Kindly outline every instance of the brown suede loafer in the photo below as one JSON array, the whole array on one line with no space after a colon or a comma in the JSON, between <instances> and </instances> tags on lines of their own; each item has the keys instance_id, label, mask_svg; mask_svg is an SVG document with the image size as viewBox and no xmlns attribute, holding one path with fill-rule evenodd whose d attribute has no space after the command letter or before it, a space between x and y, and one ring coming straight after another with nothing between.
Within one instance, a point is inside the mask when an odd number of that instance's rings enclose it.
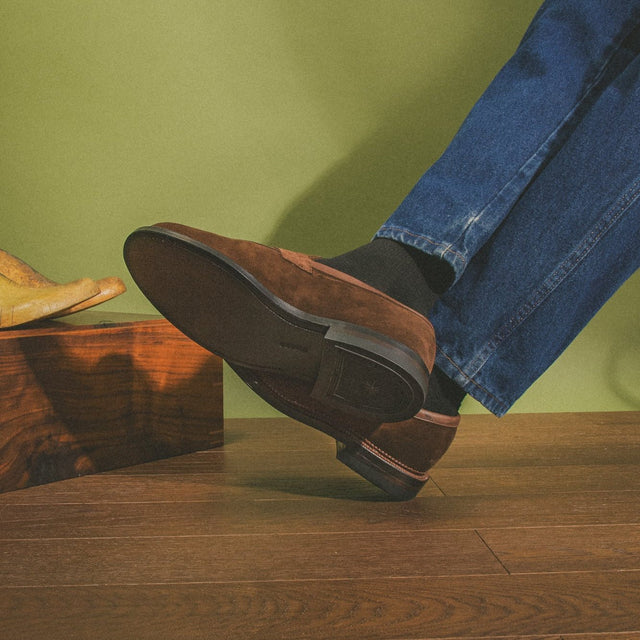
<instances>
[{"instance_id":1,"label":"brown suede loafer","mask_svg":"<svg viewBox=\"0 0 640 640\"><path fill-rule=\"evenodd\" d=\"M357 420L351 415L334 408L328 408L311 396L311 385L284 377L231 365L237 374L261 397L284 413L299 421L316 428L334 437L337 442L337 459L397 500L413 499L429 478L428 471L445 453L454 439L461 416L448 416L421 409L415 416L400 422L382 423L371 420Z\"/></svg>"},{"instance_id":2,"label":"brown suede loafer","mask_svg":"<svg viewBox=\"0 0 640 640\"><path fill-rule=\"evenodd\" d=\"M435 352L435 334L428 319L364 283L313 260L310 256L242 240L236 240L177 224L165 223L135 230L125 241L124 257L131 274L144 294L169 321L199 344L228 361L233 366L284 377L310 386L310 395L321 408L348 413L353 418L381 422L399 422L418 414L424 402Z\"/></svg>"}]
</instances>

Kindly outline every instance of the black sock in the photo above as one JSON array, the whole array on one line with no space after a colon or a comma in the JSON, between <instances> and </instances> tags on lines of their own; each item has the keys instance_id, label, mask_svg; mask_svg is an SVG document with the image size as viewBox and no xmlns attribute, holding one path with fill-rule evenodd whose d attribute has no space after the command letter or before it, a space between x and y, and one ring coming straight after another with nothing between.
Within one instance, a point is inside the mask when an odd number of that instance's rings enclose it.
<instances>
[{"instance_id":1,"label":"black sock","mask_svg":"<svg viewBox=\"0 0 640 640\"><path fill-rule=\"evenodd\" d=\"M466 392L447 376L435 365L429 379L429 384L426 398L424 408L434 412L450 416L456 415L465 396Z\"/></svg>"},{"instance_id":2,"label":"black sock","mask_svg":"<svg viewBox=\"0 0 640 640\"><path fill-rule=\"evenodd\" d=\"M445 261L404 244L384 238L377 238L368 244L336 257L319 261L365 282L426 316L440 296L446 290L453 280L454 275L452 267Z\"/></svg>"},{"instance_id":3,"label":"black sock","mask_svg":"<svg viewBox=\"0 0 640 640\"><path fill-rule=\"evenodd\" d=\"M354 277L378 289L409 307L427 316L438 299L453 282L454 274L452 267L445 261L404 244L384 238L378 238L369 243L349 252L330 259L319 259L320 262ZM439 369L435 366L431 374L425 406L428 410L447 415L456 415L466 393Z\"/></svg>"}]
</instances>

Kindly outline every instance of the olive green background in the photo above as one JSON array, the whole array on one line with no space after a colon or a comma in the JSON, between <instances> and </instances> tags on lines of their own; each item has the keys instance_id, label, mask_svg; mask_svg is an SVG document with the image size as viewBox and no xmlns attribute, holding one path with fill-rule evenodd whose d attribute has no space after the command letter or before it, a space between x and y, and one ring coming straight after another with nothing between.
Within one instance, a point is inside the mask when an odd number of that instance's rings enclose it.
<instances>
[{"instance_id":1,"label":"olive green background","mask_svg":"<svg viewBox=\"0 0 640 640\"><path fill-rule=\"evenodd\" d=\"M118 274L128 283L129 293L109 303L104 310L146 312L152 311L128 277L120 252L125 237L133 228L165 219L302 251L333 255L366 242L424 171L438 157L477 98L516 47L540 0L0 0L0 247L19 256L56 281ZM623 410L640 408L639 334L640 281L637 275L623 287L558 361L517 404L513 411ZM274 412L225 372L227 416L271 416ZM483 411L476 402L466 401L465 412Z\"/></svg>"}]
</instances>

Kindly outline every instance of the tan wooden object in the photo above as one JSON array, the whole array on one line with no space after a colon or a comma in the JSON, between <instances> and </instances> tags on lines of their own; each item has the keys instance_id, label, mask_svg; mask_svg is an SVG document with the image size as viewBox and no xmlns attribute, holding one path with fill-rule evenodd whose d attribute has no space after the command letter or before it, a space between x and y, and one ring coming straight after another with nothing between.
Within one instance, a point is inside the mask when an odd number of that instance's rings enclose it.
<instances>
[{"instance_id":1,"label":"tan wooden object","mask_svg":"<svg viewBox=\"0 0 640 640\"><path fill-rule=\"evenodd\" d=\"M0 328L7 328L23 324L62 312L67 309L95 296L99 293L99 286L92 280L87 278L64 284L55 284L38 287L20 285L0 274Z\"/></svg>"},{"instance_id":2,"label":"tan wooden object","mask_svg":"<svg viewBox=\"0 0 640 640\"><path fill-rule=\"evenodd\" d=\"M135 464L221 445L223 441L222 386L222 361L189 340L164 319L85 311L64 321L46 321L30 327L0 331L0 492Z\"/></svg>"},{"instance_id":3,"label":"tan wooden object","mask_svg":"<svg viewBox=\"0 0 640 640\"><path fill-rule=\"evenodd\" d=\"M62 285L49 279L12 254L0 249L0 275L4 277L0 279L0 327L13 326L45 317L62 317L98 305L125 292L126 288L121 278L113 276L94 281L90 291L87 278L82 281L87 291L85 296L76 283ZM12 307L11 303L17 292L29 300L29 315L12 317L10 322L3 318ZM42 304L43 289L51 296L55 296L51 314L37 308ZM7 291L7 280L19 286ZM60 293L64 290L65 294Z\"/></svg>"}]
</instances>

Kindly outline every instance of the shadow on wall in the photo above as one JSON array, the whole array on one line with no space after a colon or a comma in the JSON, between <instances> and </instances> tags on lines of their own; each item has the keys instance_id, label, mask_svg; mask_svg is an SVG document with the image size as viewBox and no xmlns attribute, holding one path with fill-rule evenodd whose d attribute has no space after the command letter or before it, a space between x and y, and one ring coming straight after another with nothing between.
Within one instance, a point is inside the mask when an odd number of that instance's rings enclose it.
<instances>
[{"instance_id":1,"label":"shadow on wall","mask_svg":"<svg viewBox=\"0 0 640 640\"><path fill-rule=\"evenodd\" d=\"M623 286L608 304L610 323L598 322L600 318L596 316L597 329L599 333L598 339L605 343L610 342L611 346L605 364L604 376L612 393L633 410L640 410L640 329L638 325L639 314L629 314L628 309L640 309L640 271L637 271ZM616 330L612 330L614 324Z\"/></svg>"},{"instance_id":2,"label":"shadow on wall","mask_svg":"<svg viewBox=\"0 0 640 640\"><path fill-rule=\"evenodd\" d=\"M424 39L435 38L442 22L455 31L456 16L466 37L457 39L458 50L447 50L446 59L442 59L442 50L432 49L439 58L430 63L424 78L415 80L412 93L397 94L380 116L374 131L304 193L285 211L268 239L269 244L324 256L336 255L369 241L378 228L393 211L423 173L440 155L481 93L514 50L540 3L536 0L524 3L498 2L477 3L473 5L473 23L463 20L466 2L454 5L434 3L440 12L434 22L425 10ZM328 20L333 24L342 26L336 30L335 49L344 49L344 65L352 65L348 74L363 85L373 82L371 65L363 64L363 55L354 55L347 45L349 22L353 12L348 6L331 4ZM310 67L304 76L307 82L322 84L322 78L316 80L313 70L322 66L309 61L309 50L299 56L300 41L292 42L295 59L305 61ZM323 99L318 86L310 88ZM364 86L354 90L367 92Z\"/></svg>"},{"instance_id":3,"label":"shadow on wall","mask_svg":"<svg viewBox=\"0 0 640 640\"><path fill-rule=\"evenodd\" d=\"M337 255L369 241L379 227L394 210L426 168L436 160L453 133L447 125L440 125L441 115L436 112L444 107L438 104L429 107L430 95L425 95L411 104L399 106L391 117L370 137L359 145L346 157L328 171L286 210L267 241L268 244L324 256ZM449 105L450 113L458 113L461 105ZM429 119L436 123L433 127L429 126Z\"/></svg>"}]
</instances>

